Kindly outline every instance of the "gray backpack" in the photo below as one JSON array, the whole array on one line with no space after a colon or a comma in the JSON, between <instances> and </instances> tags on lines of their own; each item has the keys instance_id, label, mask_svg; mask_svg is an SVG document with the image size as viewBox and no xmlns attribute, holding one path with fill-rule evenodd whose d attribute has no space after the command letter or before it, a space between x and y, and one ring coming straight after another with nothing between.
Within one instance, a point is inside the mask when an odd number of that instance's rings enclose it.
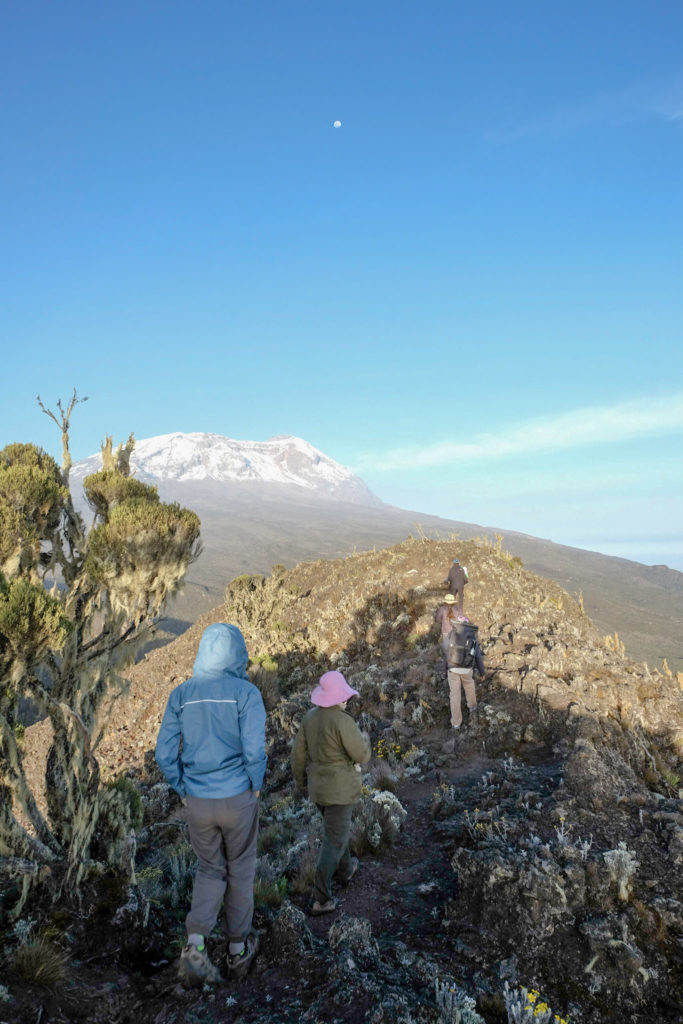
<instances>
[{"instance_id":1,"label":"gray backpack","mask_svg":"<svg viewBox=\"0 0 683 1024\"><path fill-rule=\"evenodd\" d=\"M476 656L478 627L470 623L456 622L448 636L448 646L446 656L448 668L472 668L475 664Z\"/></svg>"}]
</instances>

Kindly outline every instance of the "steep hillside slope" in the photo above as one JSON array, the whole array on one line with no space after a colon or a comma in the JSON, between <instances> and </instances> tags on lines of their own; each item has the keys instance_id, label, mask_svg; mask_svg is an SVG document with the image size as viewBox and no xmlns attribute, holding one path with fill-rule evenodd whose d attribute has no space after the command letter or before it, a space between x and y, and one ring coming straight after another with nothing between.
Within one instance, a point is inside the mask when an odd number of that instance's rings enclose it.
<instances>
[{"instance_id":1,"label":"steep hillside slope","mask_svg":"<svg viewBox=\"0 0 683 1024\"><path fill-rule=\"evenodd\" d=\"M571 596L487 544L409 540L390 549L273 570L269 578L244 576L231 582L227 600L171 644L151 652L131 670L129 690L111 703L96 752L105 776L125 775L142 794L145 821L137 836L136 876L131 875L130 843L120 823L102 818L100 847L128 881L117 889L111 876L86 917L70 917L64 926L78 963L56 1004L66 1020L79 999L92 1021L147 1019L162 1024L191 1020L214 1024L317 1024L447 1024L459 1018L472 1024L538 1020L541 997L570 1024L680 1022L683 1005L683 698L680 680L627 659L615 637L603 637ZM174 986L180 927L191 884L191 865L179 803L156 772L151 753L168 692L189 674L204 626L219 620L236 622L245 634L252 659L250 672L266 701L269 764L262 802L260 851L256 889L261 950L252 974L239 986L186 994ZM294 792L289 765L289 747L319 673L334 664L360 692L349 708L371 735L374 754L354 818L353 843L363 868L330 918L307 918L319 822L314 806ZM449 727L448 693L432 614L444 596L443 577L454 552L469 568L464 608L479 627L489 678L478 686L480 721L454 737ZM16 1021L35 1021L35 991L15 982L10 985ZM42 724L27 730L26 743L38 758L49 742L49 728ZM225 947L217 934L210 945L217 963Z\"/></svg>"}]
</instances>

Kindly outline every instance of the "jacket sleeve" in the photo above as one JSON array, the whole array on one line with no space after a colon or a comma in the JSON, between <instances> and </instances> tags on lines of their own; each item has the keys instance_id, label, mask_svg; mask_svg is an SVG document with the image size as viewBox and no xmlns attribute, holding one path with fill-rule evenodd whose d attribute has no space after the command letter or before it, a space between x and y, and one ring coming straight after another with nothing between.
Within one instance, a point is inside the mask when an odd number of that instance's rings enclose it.
<instances>
[{"instance_id":1,"label":"jacket sleeve","mask_svg":"<svg viewBox=\"0 0 683 1024\"><path fill-rule=\"evenodd\" d=\"M482 677L486 676L482 653L479 645L477 642L475 650L475 664L478 672Z\"/></svg>"},{"instance_id":2,"label":"jacket sleeve","mask_svg":"<svg viewBox=\"0 0 683 1024\"><path fill-rule=\"evenodd\" d=\"M342 744L346 752L354 763L366 764L370 759L371 754L370 750L370 746L361 733L356 724L351 717L347 715L343 720L343 724L340 734Z\"/></svg>"},{"instance_id":3,"label":"jacket sleeve","mask_svg":"<svg viewBox=\"0 0 683 1024\"><path fill-rule=\"evenodd\" d=\"M290 759L293 777L297 786L302 789L305 789L307 784L306 771L307 747L304 725L303 721L293 743Z\"/></svg>"},{"instance_id":4,"label":"jacket sleeve","mask_svg":"<svg viewBox=\"0 0 683 1024\"><path fill-rule=\"evenodd\" d=\"M183 778L182 764L180 756L180 742L182 731L174 690L169 696L156 743L155 758L164 776L171 787L183 798L186 794Z\"/></svg>"},{"instance_id":5,"label":"jacket sleeve","mask_svg":"<svg viewBox=\"0 0 683 1024\"><path fill-rule=\"evenodd\" d=\"M265 730L266 712L260 692L255 687L251 686L240 708L239 715L240 734L244 767L251 781L252 790L261 790L267 762L265 751Z\"/></svg>"}]
</instances>

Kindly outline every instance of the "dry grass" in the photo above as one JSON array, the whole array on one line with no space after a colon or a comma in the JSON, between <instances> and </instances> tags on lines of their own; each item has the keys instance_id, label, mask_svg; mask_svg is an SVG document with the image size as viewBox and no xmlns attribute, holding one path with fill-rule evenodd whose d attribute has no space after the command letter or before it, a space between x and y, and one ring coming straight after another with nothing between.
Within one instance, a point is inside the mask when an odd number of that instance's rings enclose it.
<instances>
[{"instance_id":1,"label":"dry grass","mask_svg":"<svg viewBox=\"0 0 683 1024\"><path fill-rule=\"evenodd\" d=\"M293 892L299 895L308 895L312 892L318 853L317 845L310 844L303 852L299 859L296 874L291 878L290 887Z\"/></svg>"},{"instance_id":2,"label":"dry grass","mask_svg":"<svg viewBox=\"0 0 683 1024\"><path fill-rule=\"evenodd\" d=\"M281 697L276 662L275 664L275 670L267 664L254 664L249 667L248 673L250 681L258 688L262 696L267 713L271 711L277 706Z\"/></svg>"},{"instance_id":3,"label":"dry grass","mask_svg":"<svg viewBox=\"0 0 683 1024\"><path fill-rule=\"evenodd\" d=\"M276 880L272 880L256 877L254 883L254 899L256 904L261 906L276 907L281 906L285 898L287 891L287 881L283 878Z\"/></svg>"},{"instance_id":4,"label":"dry grass","mask_svg":"<svg viewBox=\"0 0 683 1024\"><path fill-rule=\"evenodd\" d=\"M12 973L21 980L46 987L53 987L65 979L69 960L68 954L48 938L41 936L19 947L14 956L12 963Z\"/></svg>"}]
</instances>

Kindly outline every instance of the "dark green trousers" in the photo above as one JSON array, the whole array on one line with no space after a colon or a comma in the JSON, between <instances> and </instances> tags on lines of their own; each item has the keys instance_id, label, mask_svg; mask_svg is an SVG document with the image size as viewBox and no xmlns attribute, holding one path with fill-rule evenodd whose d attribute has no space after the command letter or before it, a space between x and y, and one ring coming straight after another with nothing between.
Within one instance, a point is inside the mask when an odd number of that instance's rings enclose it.
<instances>
[{"instance_id":1,"label":"dark green trousers","mask_svg":"<svg viewBox=\"0 0 683 1024\"><path fill-rule=\"evenodd\" d=\"M317 805L323 817L324 831L322 844L316 868L313 896L321 905L332 898L332 878L337 871L342 879L347 879L351 873L351 860L349 850L349 839L353 804L348 804L323 806Z\"/></svg>"}]
</instances>

